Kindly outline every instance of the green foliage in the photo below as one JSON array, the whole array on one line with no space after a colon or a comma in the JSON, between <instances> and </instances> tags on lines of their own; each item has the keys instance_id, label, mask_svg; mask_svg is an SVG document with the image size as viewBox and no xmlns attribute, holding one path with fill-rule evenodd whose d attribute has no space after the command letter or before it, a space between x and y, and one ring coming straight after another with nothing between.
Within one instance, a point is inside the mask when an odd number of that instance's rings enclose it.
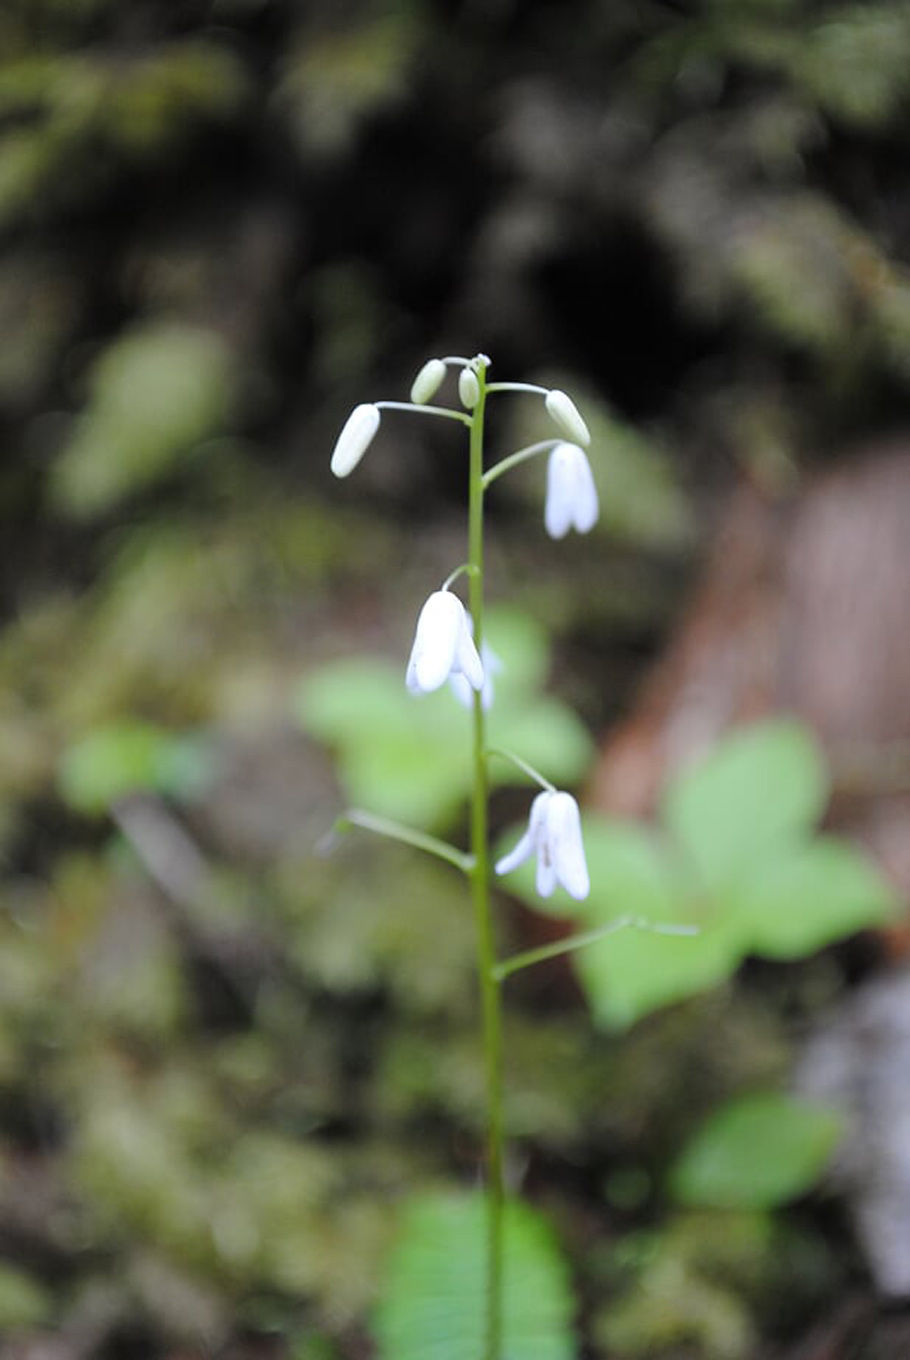
<instances>
[{"instance_id":1,"label":"green foliage","mask_svg":"<svg viewBox=\"0 0 910 1360\"><path fill-rule=\"evenodd\" d=\"M148 791L186 796L200 790L210 776L212 767L210 746L205 740L194 736L177 736L148 723L133 721L98 727L71 745L63 754L59 774L60 790L65 800L77 811L95 815L107 812L114 801L133 793Z\"/></svg>"},{"instance_id":2,"label":"green foliage","mask_svg":"<svg viewBox=\"0 0 910 1360\"><path fill-rule=\"evenodd\" d=\"M698 926L699 934L688 939L626 928L586 947L572 957L595 1017L608 1026L625 1026L653 1010L725 980L748 954L790 959L803 957L857 930L887 920L894 910L893 894L861 852L831 836L812 836L812 828L825 804L826 788L821 760L807 733L791 722L763 723L728 736L700 765L677 776L663 799L663 832L593 817L586 820L584 833L592 884L590 898L578 905L562 895L543 908L533 887L533 866L525 865L508 882L535 909L571 915L583 929L598 928L628 914L654 924Z\"/></svg>"},{"instance_id":3,"label":"green foliage","mask_svg":"<svg viewBox=\"0 0 910 1360\"><path fill-rule=\"evenodd\" d=\"M482 1353L484 1329L483 1291L486 1244L486 1216L483 1196L425 1195L408 1206L390 1265L387 1283L375 1319L381 1360L474 1360ZM573 1304L567 1273L546 1221L524 1204L511 1201L505 1211L503 1354L529 1360L570 1360L575 1353L572 1331Z\"/></svg>"},{"instance_id":4,"label":"green foliage","mask_svg":"<svg viewBox=\"0 0 910 1360\"><path fill-rule=\"evenodd\" d=\"M832 1155L843 1129L839 1115L781 1094L749 1094L718 1109L692 1139L673 1169L672 1185L677 1197L685 1203L723 1208L774 1208L811 1189Z\"/></svg>"},{"instance_id":5,"label":"green foliage","mask_svg":"<svg viewBox=\"0 0 910 1360\"><path fill-rule=\"evenodd\" d=\"M175 323L156 321L119 339L105 351L93 368L91 401L79 421L73 438L58 460L54 476L54 496L61 509L79 519L107 511L165 476L204 439L217 431L228 414L232 378L230 357L222 341L214 333Z\"/></svg>"},{"instance_id":6,"label":"green foliage","mask_svg":"<svg viewBox=\"0 0 910 1360\"><path fill-rule=\"evenodd\" d=\"M448 823L464 804L470 782L470 716L448 690L417 697L407 694L402 668L377 658L363 657L333 662L306 675L297 694L296 712L305 730L335 747L346 795L350 802L418 826L433 827ZM567 783L578 780L588 763L592 746L577 717L559 701L538 692L547 667L547 653L542 631L529 619L508 609L490 610L486 631L490 644L502 662L503 670L496 678L496 698L488 719L489 744L518 752L557 781ZM514 782L514 766L497 758L489 763L493 785Z\"/></svg>"},{"instance_id":7,"label":"green foliage","mask_svg":"<svg viewBox=\"0 0 910 1360\"><path fill-rule=\"evenodd\" d=\"M38 1326L49 1321L53 1311L51 1293L27 1274L6 1263L0 1263L0 1326L5 1332Z\"/></svg>"}]
</instances>

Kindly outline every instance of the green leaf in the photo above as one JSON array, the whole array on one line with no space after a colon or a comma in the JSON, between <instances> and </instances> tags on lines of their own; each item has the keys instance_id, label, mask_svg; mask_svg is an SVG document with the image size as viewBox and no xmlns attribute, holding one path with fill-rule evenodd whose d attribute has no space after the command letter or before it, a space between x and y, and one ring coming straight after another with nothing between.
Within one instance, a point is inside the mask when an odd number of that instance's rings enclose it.
<instances>
[{"instance_id":1,"label":"green leaf","mask_svg":"<svg viewBox=\"0 0 910 1360\"><path fill-rule=\"evenodd\" d=\"M145 489L170 471L179 458L219 429L228 414L232 384L230 357L221 339L212 332L173 323L155 323L136 330L115 341L102 355L92 371L92 397L54 471L53 493L59 507L75 517L87 517L110 509L138 490Z\"/></svg>"},{"instance_id":2,"label":"green leaf","mask_svg":"<svg viewBox=\"0 0 910 1360\"><path fill-rule=\"evenodd\" d=\"M483 1195L471 1195L429 1195L414 1201L406 1212L398 1245L392 1258L386 1287L376 1318L379 1360L477 1360L483 1353L486 1244L486 1209ZM547 1223L526 1205L510 1201L505 1209L503 1296L503 1360L572 1360L575 1353L572 1325L573 1303L566 1268Z\"/></svg>"},{"instance_id":3,"label":"green leaf","mask_svg":"<svg viewBox=\"0 0 910 1360\"><path fill-rule=\"evenodd\" d=\"M404 686L405 659L397 666L378 657L355 657L329 664L305 676L296 696L295 711L305 730L336 748L342 784L351 803L422 828L435 827L452 820L464 803L471 785L471 717L446 687L430 695L410 696ZM491 610L486 633L504 668L495 678L496 698L487 722L490 744L516 750L558 782L574 782L584 772L592 750L588 734L571 711L555 699L533 693L546 670L547 655L542 633L529 619L513 611ZM498 758L489 763L492 785L515 781L514 766Z\"/></svg>"},{"instance_id":4,"label":"green leaf","mask_svg":"<svg viewBox=\"0 0 910 1360\"><path fill-rule=\"evenodd\" d=\"M687 856L705 889L712 890L727 883L811 829L823 810L828 795L824 767L814 740L802 725L784 720L754 725L727 738L695 768L680 775L667 791L663 808L665 823Z\"/></svg>"},{"instance_id":5,"label":"green leaf","mask_svg":"<svg viewBox=\"0 0 910 1360\"><path fill-rule=\"evenodd\" d=\"M58 777L62 796L76 811L95 815L105 813L116 799L144 790L188 796L204 784L211 772L211 751L205 740L196 736L178 736L148 723L132 721L97 728L72 744L62 756Z\"/></svg>"},{"instance_id":6,"label":"green leaf","mask_svg":"<svg viewBox=\"0 0 910 1360\"><path fill-rule=\"evenodd\" d=\"M798 846L737 886L729 908L739 917L750 950L772 958L792 959L802 957L859 930L887 920L896 911L893 893L874 867L857 849L832 837L820 837L809 843Z\"/></svg>"},{"instance_id":7,"label":"green leaf","mask_svg":"<svg viewBox=\"0 0 910 1360\"><path fill-rule=\"evenodd\" d=\"M816 1182L833 1153L841 1132L841 1121L835 1112L801 1102L782 1094L755 1094L733 1101L712 1116L687 1146L672 1173L672 1187L678 1198L687 1203L732 1208L774 1208L806 1192Z\"/></svg>"},{"instance_id":8,"label":"green leaf","mask_svg":"<svg viewBox=\"0 0 910 1360\"><path fill-rule=\"evenodd\" d=\"M725 979L737 968L741 955L738 939L726 920L689 901L660 840L652 833L633 824L586 816L583 821L583 835L591 882L590 896L582 903L572 901L561 889L544 902L535 892L535 864L529 860L502 883L537 911L575 917L580 931L600 927L628 914L656 924L698 925L702 933L691 937L665 936L633 928L623 929L581 949L571 957L595 1020L609 1028L624 1028L656 1009L695 994ZM517 829L502 839L501 851L511 847L518 833Z\"/></svg>"}]
</instances>

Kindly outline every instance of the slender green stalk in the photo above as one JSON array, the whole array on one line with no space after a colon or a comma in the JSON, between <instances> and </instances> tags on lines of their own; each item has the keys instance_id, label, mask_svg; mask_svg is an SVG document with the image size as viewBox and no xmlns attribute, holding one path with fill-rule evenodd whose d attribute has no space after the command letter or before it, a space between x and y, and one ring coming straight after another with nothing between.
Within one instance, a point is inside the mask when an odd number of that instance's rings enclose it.
<instances>
[{"instance_id":1,"label":"slender green stalk","mask_svg":"<svg viewBox=\"0 0 910 1360\"><path fill-rule=\"evenodd\" d=\"M359 809L349 809L335 821L335 830L342 831L351 826L356 826L386 838L406 844L442 859L467 874L472 873L474 858L439 838L419 831L387 818Z\"/></svg>"},{"instance_id":2,"label":"slender green stalk","mask_svg":"<svg viewBox=\"0 0 910 1360\"><path fill-rule=\"evenodd\" d=\"M487 756L497 756L507 760L527 775L543 789L550 792L556 792L555 786L530 764L512 752L500 747L488 747Z\"/></svg>"},{"instance_id":3,"label":"slender green stalk","mask_svg":"<svg viewBox=\"0 0 910 1360\"><path fill-rule=\"evenodd\" d=\"M489 469L484 475L483 482L484 488L488 487L493 481L512 468L529 459L551 450L564 440L556 438L551 438L529 445L506 457Z\"/></svg>"},{"instance_id":4,"label":"slender green stalk","mask_svg":"<svg viewBox=\"0 0 910 1360\"><path fill-rule=\"evenodd\" d=\"M379 409L390 409L418 414L438 416L458 421L466 425L470 425L470 417L464 413L446 408L427 405L416 405L410 402L384 401L373 403Z\"/></svg>"},{"instance_id":5,"label":"slender green stalk","mask_svg":"<svg viewBox=\"0 0 910 1360\"><path fill-rule=\"evenodd\" d=\"M627 915L601 926L549 944L515 954L494 966L493 975L500 983L516 972L559 956L579 950L625 928L635 929L651 933L681 937L698 936L701 928L694 925L654 923L640 917Z\"/></svg>"},{"instance_id":6,"label":"slender green stalk","mask_svg":"<svg viewBox=\"0 0 910 1360\"><path fill-rule=\"evenodd\" d=\"M487 1096L487 1262L484 1360L501 1360L504 1178L503 1173L503 1104L501 990L494 973L496 961L489 882L488 817L488 780L486 760L485 717L481 694L475 693L473 707L473 787L471 813L472 891L476 930ZM479 397L471 417L468 549L469 568L469 600L475 643L480 650L483 638L484 579L483 534L483 445L486 390L484 365L478 365Z\"/></svg>"}]
</instances>

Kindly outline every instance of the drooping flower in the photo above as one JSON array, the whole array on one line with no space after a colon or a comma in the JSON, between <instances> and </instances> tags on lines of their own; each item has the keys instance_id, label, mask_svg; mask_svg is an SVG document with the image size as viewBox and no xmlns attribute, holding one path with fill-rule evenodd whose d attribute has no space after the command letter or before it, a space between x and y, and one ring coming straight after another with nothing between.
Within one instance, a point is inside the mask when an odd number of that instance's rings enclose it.
<instances>
[{"instance_id":1,"label":"drooping flower","mask_svg":"<svg viewBox=\"0 0 910 1360\"><path fill-rule=\"evenodd\" d=\"M483 710L487 711L491 708L494 700L494 687L493 676L503 670L502 661L485 640L481 643L480 654L484 677L481 693ZM470 709L473 704L472 688L463 672L455 672L449 675L450 688L463 707ZM468 615L469 628L472 622Z\"/></svg>"},{"instance_id":2,"label":"drooping flower","mask_svg":"<svg viewBox=\"0 0 910 1360\"><path fill-rule=\"evenodd\" d=\"M435 358L427 361L422 367L416 376L413 382L410 395L412 403L416 405L423 405L429 402L439 389L446 375L446 367L442 360Z\"/></svg>"},{"instance_id":3,"label":"drooping flower","mask_svg":"<svg viewBox=\"0 0 910 1360\"><path fill-rule=\"evenodd\" d=\"M545 406L550 416L568 438L575 443L587 447L590 443L590 433L585 422L571 398L562 390L554 389L548 392L545 398Z\"/></svg>"},{"instance_id":4,"label":"drooping flower","mask_svg":"<svg viewBox=\"0 0 910 1360\"><path fill-rule=\"evenodd\" d=\"M582 841L579 810L576 800L565 791L545 790L535 798L531 808L528 829L511 852L498 861L495 868L498 875L509 873L534 854L537 858L536 887L541 897L549 897L559 882L576 901L586 898L591 888Z\"/></svg>"},{"instance_id":5,"label":"drooping flower","mask_svg":"<svg viewBox=\"0 0 910 1360\"><path fill-rule=\"evenodd\" d=\"M356 406L349 416L338 437L331 458L331 470L339 479L348 476L358 464L375 435L380 423L380 410L375 404L365 403Z\"/></svg>"},{"instance_id":6,"label":"drooping flower","mask_svg":"<svg viewBox=\"0 0 910 1360\"><path fill-rule=\"evenodd\" d=\"M415 637L406 671L406 686L411 693L429 693L439 688L450 675L462 675L474 690L482 690L484 682L483 665L472 638L469 620L461 601L450 591L443 589L430 595L422 607L417 623Z\"/></svg>"},{"instance_id":7,"label":"drooping flower","mask_svg":"<svg viewBox=\"0 0 910 1360\"><path fill-rule=\"evenodd\" d=\"M599 512L598 496L587 456L577 444L561 443L554 447L548 459L545 525L548 534L555 539L563 538L571 526L581 533L587 533L596 522Z\"/></svg>"}]
</instances>

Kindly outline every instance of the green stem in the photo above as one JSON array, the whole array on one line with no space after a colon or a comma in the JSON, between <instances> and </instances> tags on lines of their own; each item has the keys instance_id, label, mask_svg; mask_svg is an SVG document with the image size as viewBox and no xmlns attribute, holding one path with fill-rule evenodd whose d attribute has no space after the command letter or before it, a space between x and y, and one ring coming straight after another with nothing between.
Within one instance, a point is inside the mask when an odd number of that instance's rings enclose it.
<instances>
[{"instance_id":1,"label":"green stem","mask_svg":"<svg viewBox=\"0 0 910 1360\"><path fill-rule=\"evenodd\" d=\"M682 937L699 935L700 928L693 925L678 925L654 923L636 916L622 916L607 924L553 943L518 953L494 966L493 975L500 983L513 974L521 970L562 955L579 950L625 928L639 929L650 933Z\"/></svg>"},{"instance_id":2,"label":"green stem","mask_svg":"<svg viewBox=\"0 0 910 1360\"><path fill-rule=\"evenodd\" d=\"M388 409L442 417L456 420L466 424L470 424L470 418L464 413L441 407L426 405L418 405L408 402L387 401L383 400L373 404L379 409Z\"/></svg>"},{"instance_id":3,"label":"green stem","mask_svg":"<svg viewBox=\"0 0 910 1360\"><path fill-rule=\"evenodd\" d=\"M335 821L335 830L342 831L353 825L383 837L406 844L442 859L467 874L471 873L474 863L473 856L466 854L447 842L387 818L358 809L349 809Z\"/></svg>"},{"instance_id":4,"label":"green stem","mask_svg":"<svg viewBox=\"0 0 910 1360\"><path fill-rule=\"evenodd\" d=\"M483 1039L487 1095L487 1262L484 1360L501 1360L502 1324L502 1266L504 1187L503 1162L503 1104L501 990L495 974L496 960L489 886L488 811L488 780L486 758L485 717L481 695L475 692L473 706L473 787L471 813L472 893L477 941L477 961L481 994ZM486 393L485 365L477 365L479 396L471 417L468 548L469 570L469 601L475 646L480 650L483 638L484 579L483 540L483 442Z\"/></svg>"},{"instance_id":5,"label":"green stem","mask_svg":"<svg viewBox=\"0 0 910 1360\"><path fill-rule=\"evenodd\" d=\"M550 438L525 447L506 457L492 467L484 474L483 483L485 489L504 473L523 462L553 449L560 443L566 441L556 438Z\"/></svg>"},{"instance_id":6,"label":"green stem","mask_svg":"<svg viewBox=\"0 0 910 1360\"><path fill-rule=\"evenodd\" d=\"M530 764L512 752L500 747L488 747L487 756L498 756L510 762L527 775L544 790L550 792L556 792L555 786Z\"/></svg>"}]
</instances>

